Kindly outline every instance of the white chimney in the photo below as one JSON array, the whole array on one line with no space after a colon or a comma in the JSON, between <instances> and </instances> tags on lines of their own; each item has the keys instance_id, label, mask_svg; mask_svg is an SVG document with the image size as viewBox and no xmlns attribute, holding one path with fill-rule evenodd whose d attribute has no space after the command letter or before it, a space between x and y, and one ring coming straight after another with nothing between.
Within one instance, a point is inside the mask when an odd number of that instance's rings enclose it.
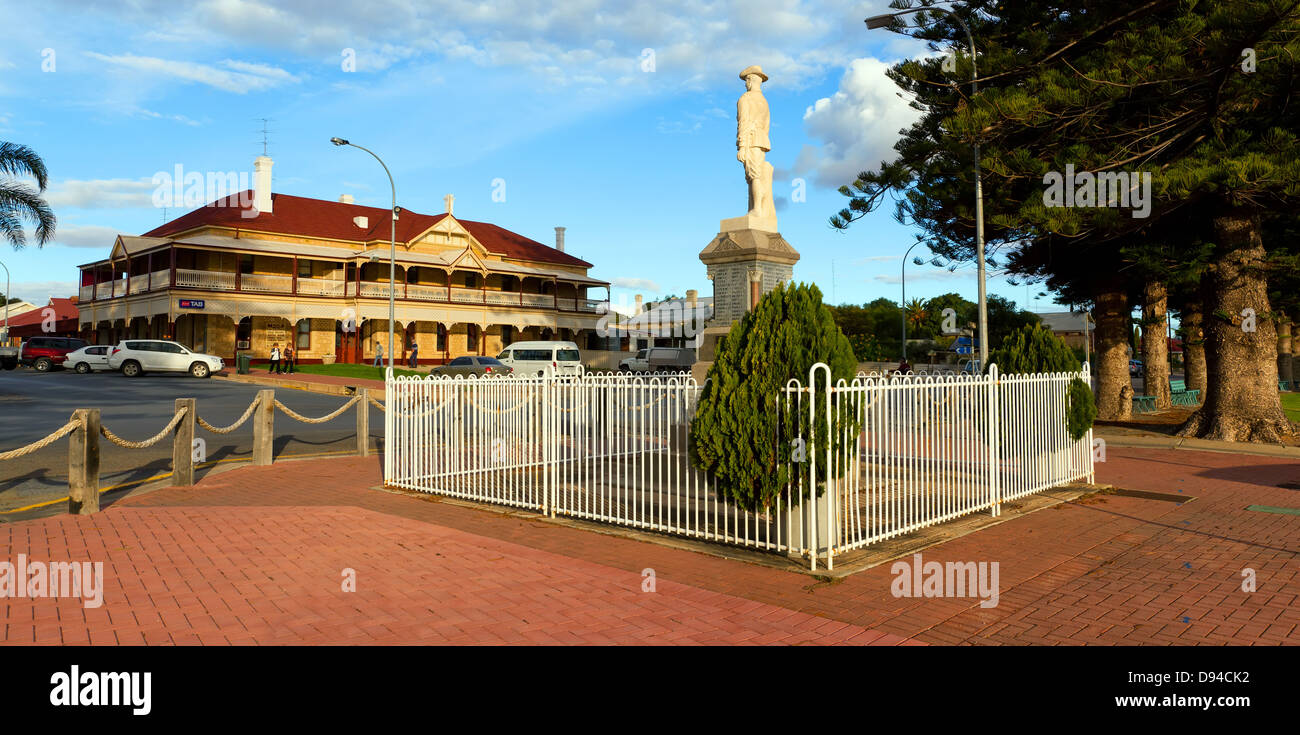
<instances>
[{"instance_id":1,"label":"white chimney","mask_svg":"<svg viewBox=\"0 0 1300 735\"><path fill-rule=\"evenodd\" d=\"M254 162L254 206L259 213L272 213L273 209L272 200L272 159L264 155L256 158Z\"/></svg>"},{"instance_id":2,"label":"white chimney","mask_svg":"<svg viewBox=\"0 0 1300 735\"><path fill-rule=\"evenodd\" d=\"M359 228L364 229L368 229L368 216L358 216L353 218L354 224Z\"/></svg>"},{"instance_id":3,"label":"white chimney","mask_svg":"<svg viewBox=\"0 0 1300 735\"><path fill-rule=\"evenodd\" d=\"M643 296L640 294L636 294L634 298L635 298L635 313L640 314L643 310Z\"/></svg>"},{"instance_id":4,"label":"white chimney","mask_svg":"<svg viewBox=\"0 0 1300 735\"><path fill-rule=\"evenodd\" d=\"M563 252L565 251L565 241L564 237L566 228L557 226L555 229L555 247L558 251Z\"/></svg>"},{"instance_id":5,"label":"white chimney","mask_svg":"<svg viewBox=\"0 0 1300 735\"><path fill-rule=\"evenodd\" d=\"M453 214L454 202L454 195L450 193L444 196L445 210L446 214L454 216Z\"/></svg>"},{"instance_id":6,"label":"white chimney","mask_svg":"<svg viewBox=\"0 0 1300 735\"><path fill-rule=\"evenodd\" d=\"M354 199L353 195L348 194L344 194L339 196L338 201L341 203L350 204L354 204Z\"/></svg>"},{"instance_id":7,"label":"white chimney","mask_svg":"<svg viewBox=\"0 0 1300 735\"><path fill-rule=\"evenodd\" d=\"M686 306L691 309L695 309L697 305L697 301L698 291L694 289L688 289L686 292Z\"/></svg>"}]
</instances>

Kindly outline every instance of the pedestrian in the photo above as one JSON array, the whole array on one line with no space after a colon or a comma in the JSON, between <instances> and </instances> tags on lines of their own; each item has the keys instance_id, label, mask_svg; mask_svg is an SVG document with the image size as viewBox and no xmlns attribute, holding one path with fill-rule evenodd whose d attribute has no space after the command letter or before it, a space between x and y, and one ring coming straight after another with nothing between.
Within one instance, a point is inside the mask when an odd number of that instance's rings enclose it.
<instances>
[{"instance_id":1,"label":"pedestrian","mask_svg":"<svg viewBox=\"0 0 1300 735\"><path fill-rule=\"evenodd\" d=\"M278 343L274 343L270 353L270 361L268 369L268 373L278 373L281 354Z\"/></svg>"},{"instance_id":2,"label":"pedestrian","mask_svg":"<svg viewBox=\"0 0 1300 735\"><path fill-rule=\"evenodd\" d=\"M373 367L377 368L382 366L383 360L383 345L377 338L374 343L375 345Z\"/></svg>"},{"instance_id":3,"label":"pedestrian","mask_svg":"<svg viewBox=\"0 0 1300 735\"><path fill-rule=\"evenodd\" d=\"M413 340L410 345L409 366L412 370L416 369L418 362L418 344Z\"/></svg>"},{"instance_id":4,"label":"pedestrian","mask_svg":"<svg viewBox=\"0 0 1300 735\"><path fill-rule=\"evenodd\" d=\"M283 355L283 365L285 372L290 374L294 372L294 367L295 353L291 345L286 345Z\"/></svg>"}]
</instances>

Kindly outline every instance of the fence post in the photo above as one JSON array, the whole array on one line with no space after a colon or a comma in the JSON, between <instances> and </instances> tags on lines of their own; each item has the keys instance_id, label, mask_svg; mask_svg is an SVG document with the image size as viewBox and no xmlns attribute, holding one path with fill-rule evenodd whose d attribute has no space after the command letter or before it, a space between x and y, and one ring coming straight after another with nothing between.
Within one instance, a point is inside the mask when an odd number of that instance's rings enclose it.
<instances>
[{"instance_id":1,"label":"fence post","mask_svg":"<svg viewBox=\"0 0 1300 735\"><path fill-rule=\"evenodd\" d=\"M987 377L989 394L988 405L989 417L988 421L989 433L989 472L990 494L992 505L992 516L997 517L1001 515L1001 494L999 464L998 460L1000 439L1001 422L998 391L999 391L998 370L996 364L989 364Z\"/></svg>"},{"instance_id":2,"label":"fence post","mask_svg":"<svg viewBox=\"0 0 1300 735\"><path fill-rule=\"evenodd\" d=\"M274 390L260 390L257 395L258 407L254 414L254 433L253 464L258 466L269 465L273 462L274 416Z\"/></svg>"},{"instance_id":3,"label":"fence post","mask_svg":"<svg viewBox=\"0 0 1300 735\"><path fill-rule=\"evenodd\" d=\"M89 515L100 511L99 486L99 473L100 455L98 442L101 430L101 420L100 409L76 409L73 416L81 423L69 436L69 513L79 515Z\"/></svg>"},{"instance_id":4,"label":"fence post","mask_svg":"<svg viewBox=\"0 0 1300 735\"><path fill-rule=\"evenodd\" d=\"M196 415L196 398L177 398L174 404L176 411L186 411L185 415L179 422L174 430L172 460L173 472L173 484L177 486L190 486L194 484L194 461L193 457L194 431Z\"/></svg>"},{"instance_id":5,"label":"fence post","mask_svg":"<svg viewBox=\"0 0 1300 735\"><path fill-rule=\"evenodd\" d=\"M357 449L359 457L369 457L369 388L361 388L356 392L359 397L356 419Z\"/></svg>"}]
</instances>

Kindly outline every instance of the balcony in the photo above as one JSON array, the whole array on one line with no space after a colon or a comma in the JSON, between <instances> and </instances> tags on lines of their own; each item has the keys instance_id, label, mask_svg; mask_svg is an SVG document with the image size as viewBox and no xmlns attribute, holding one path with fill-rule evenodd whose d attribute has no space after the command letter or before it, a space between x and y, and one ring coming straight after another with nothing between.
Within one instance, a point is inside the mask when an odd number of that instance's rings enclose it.
<instances>
[{"instance_id":1,"label":"balcony","mask_svg":"<svg viewBox=\"0 0 1300 735\"><path fill-rule=\"evenodd\" d=\"M345 296L346 281L337 279L321 279L299 278L297 282L298 295L317 296Z\"/></svg>"},{"instance_id":2,"label":"balcony","mask_svg":"<svg viewBox=\"0 0 1300 735\"><path fill-rule=\"evenodd\" d=\"M406 285L406 298L427 301L437 301L444 302L448 300L448 291L447 287L420 285Z\"/></svg>"},{"instance_id":3,"label":"balcony","mask_svg":"<svg viewBox=\"0 0 1300 735\"><path fill-rule=\"evenodd\" d=\"M243 274L240 280L240 290L245 292L289 294L293 293L293 278L289 276L252 274Z\"/></svg>"},{"instance_id":4,"label":"balcony","mask_svg":"<svg viewBox=\"0 0 1300 735\"><path fill-rule=\"evenodd\" d=\"M450 287L450 300L454 303L465 303L484 304L484 291L477 289L472 289L456 287Z\"/></svg>"},{"instance_id":5,"label":"balcony","mask_svg":"<svg viewBox=\"0 0 1300 735\"><path fill-rule=\"evenodd\" d=\"M236 274L232 272L216 271L204 271L185 269L176 269L176 286L181 287L231 291L235 291Z\"/></svg>"}]
</instances>

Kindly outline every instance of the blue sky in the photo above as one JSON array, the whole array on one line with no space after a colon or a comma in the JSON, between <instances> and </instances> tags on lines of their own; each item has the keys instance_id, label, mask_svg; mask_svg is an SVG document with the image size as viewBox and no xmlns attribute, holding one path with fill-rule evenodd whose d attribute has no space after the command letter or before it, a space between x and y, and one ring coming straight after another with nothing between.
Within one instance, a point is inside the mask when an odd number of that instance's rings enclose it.
<instances>
[{"instance_id":1,"label":"blue sky","mask_svg":"<svg viewBox=\"0 0 1300 735\"><path fill-rule=\"evenodd\" d=\"M747 195L741 166L735 159L735 100L745 90L737 72L758 63L772 79L763 87L772 112L772 152L780 231L801 254L795 280L816 282L835 303L862 303L881 296L898 299L900 255L915 239L911 229L894 223L890 206L840 234L825 223L845 202L834 188L892 155L892 144L913 115L882 71L899 59L928 52L923 46L885 31L866 31L862 18L886 10L886 2L796 2L792 0L532 3L393 0L327 6L305 0L202 0L190 3L137 0L109 10L88 2L49 1L5 7L7 23L23 30L0 51L0 138L33 146L51 171L48 198L60 219L57 243L0 255L13 274L13 294L35 301L72 293L77 265L105 257L116 233L139 234L161 224L165 213L150 202L157 171L250 172L261 147L261 118L268 118L275 192L328 199L351 193L358 203L388 206L387 181L377 163L360 151L329 145L336 134L378 152L394 172L400 206L426 213L442 212L445 193L456 195L455 215L498 224L549 244L556 225L565 226L568 250L596 264L591 274L612 282L615 305L639 292L651 299L695 288L710 293L698 252L716 235L719 220L744 214ZM975 299L974 267L956 271L908 264L908 297L955 291ZM1059 310L1048 298L994 275L989 289L1039 311ZM493 201L494 180L504 180L504 201ZM801 180L805 201L791 201Z\"/></svg>"}]
</instances>

